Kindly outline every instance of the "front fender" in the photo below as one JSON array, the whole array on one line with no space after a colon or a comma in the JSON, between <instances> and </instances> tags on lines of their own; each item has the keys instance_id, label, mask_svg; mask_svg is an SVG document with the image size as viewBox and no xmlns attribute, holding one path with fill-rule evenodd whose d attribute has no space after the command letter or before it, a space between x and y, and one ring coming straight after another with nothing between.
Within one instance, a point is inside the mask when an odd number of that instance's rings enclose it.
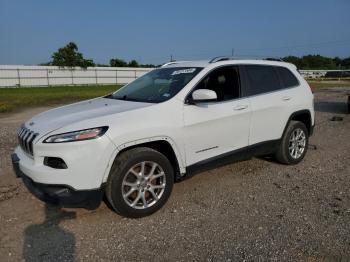
<instances>
[{"instance_id":1,"label":"front fender","mask_svg":"<svg viewBox=\"0 0 350 262\"><path fill-rule=\"evenodd\" d=\"M177 159L179 167L179 170L181 174L185 174L186 172L186 167L184 159L180 153L180 152L175 142L170 137L164 136L155 136L153 137L140 139L128 142L118 145L117 146L117 147L112 154L109 160L108 166L107 166L104 174L102 183L106 183L112 166L115 159L121 151L135 146L151 142L161 141L165 141L169 143L173 150Z\"/></svg>"}]
</instances>

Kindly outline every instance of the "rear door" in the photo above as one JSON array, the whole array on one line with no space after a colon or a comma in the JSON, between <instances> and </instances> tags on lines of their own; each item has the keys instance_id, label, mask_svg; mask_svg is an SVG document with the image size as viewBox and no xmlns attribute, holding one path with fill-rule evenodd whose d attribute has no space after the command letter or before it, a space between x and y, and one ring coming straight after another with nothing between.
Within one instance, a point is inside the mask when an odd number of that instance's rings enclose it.
<instances>
[{"instance_id":1,"label":"rear door","mask_svg":"<svg viewBox=\"0 0 350 262\"><path fill-rule=\"evenodd\" d=\"M244 74L247 84L247 88L244 92L246 97L250 97L251 108L252 112L249 140L249 145L253 145L261 142L275 140L281 138L284 128L289 117L293 102L296 98L292 89L290 88L286 88L282 81L277 67L268 65L244 65Z\"/></svg>"}]
</instances>

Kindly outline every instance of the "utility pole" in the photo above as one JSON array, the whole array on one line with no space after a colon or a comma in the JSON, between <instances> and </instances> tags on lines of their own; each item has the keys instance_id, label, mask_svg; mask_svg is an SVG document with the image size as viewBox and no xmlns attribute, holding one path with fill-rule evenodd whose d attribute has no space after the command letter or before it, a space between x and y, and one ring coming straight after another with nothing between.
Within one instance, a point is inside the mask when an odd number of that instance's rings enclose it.
<instances>
[{"instance_id":1,"label":"utility pole","mask_svg":"<svg viewBox=\"0 0 350 262\"><path fill-rule=\"evenodd\" d=\"M232 58L234 55L234 48L232 48L231 53Z\"/></svg>"},{"instance_id":2,"label":"utility pole","mask_svg":"<svg viewBox=\"0 0 350 262\"><path fill-rule=\"evenodd\" d=\"M171 62L175 61L173 59L173 55L171 54L170 58L170 62Z\"/></svg>"}]
</instances>

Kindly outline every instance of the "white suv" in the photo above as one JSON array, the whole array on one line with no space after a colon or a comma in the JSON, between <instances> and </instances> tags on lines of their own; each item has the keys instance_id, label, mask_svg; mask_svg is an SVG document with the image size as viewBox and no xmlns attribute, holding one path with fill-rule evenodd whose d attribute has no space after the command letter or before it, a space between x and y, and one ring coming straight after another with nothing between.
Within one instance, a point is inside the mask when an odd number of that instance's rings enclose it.
<instances>
[{"instance_id":1,"label":"white suv","mask_svg":"<svg viewBox=\"0 0 350 262\"><path fill-rule=\"evenodd\" d=\"M294 65L282 62L261 60L234 60L220 58L209 61L175 62L169 63L148 73L110 95L61 107L39 114L24 124L18 132L19 144L12 156L13 165L17 175L22 178L25 184L32 193L43 201L61 206L93 208L98 207L104 195L114 210L119 214L130 217L140 217L151 214L161 208L170 196L174 182L203 168L257 155L274 155L279 162L286 164L296 164L304 158L308 147L308 138L312 133L314 125L313 95L307 83L299 74Z\"/></svg>"}]
</instances>

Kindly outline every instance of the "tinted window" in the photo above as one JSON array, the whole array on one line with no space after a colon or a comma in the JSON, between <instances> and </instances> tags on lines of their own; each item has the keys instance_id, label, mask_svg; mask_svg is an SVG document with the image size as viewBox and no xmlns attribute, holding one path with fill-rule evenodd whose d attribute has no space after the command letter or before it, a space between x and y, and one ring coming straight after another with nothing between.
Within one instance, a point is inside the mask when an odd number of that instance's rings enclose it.
<instances>
[{"instance_id":1,"label":"tinted window","mask_svg":"<svg viewBox=\"0 0 350 262\"><path fill-rule=\"evenodd\" d=\"M281 89L281 87L279 79L276 71L273 66L255 65L246 65L245 67L249 85L248 95L254 95L268 92L275 91Z\"/></svg>"},{"instance_id":2,"label":"tinted window","mask_svg":"<svg viewBox=\"0 0 350 262\"><path fill-rule=\"evenodd\" d=\"M299 85L299 83L296 77L294 76L290 70L284 67L276 67L277 70L281 78L283 85L284 88L287 88Z\"/></svg>"},{"instance_id":3,"label":"tinted window","mask_svg":"<svg viewBox=\"0 0 350 262\"><path fill-rule=\"evenodd\" d=\"M208 74L197 86L195 89L209 89L215 91L217 95L217 101L224 101L234 99L239 97L239 93L240 85L238 67L231 66L227 67L223 67L216 69Z\"/></svg>"}]
</instances>

